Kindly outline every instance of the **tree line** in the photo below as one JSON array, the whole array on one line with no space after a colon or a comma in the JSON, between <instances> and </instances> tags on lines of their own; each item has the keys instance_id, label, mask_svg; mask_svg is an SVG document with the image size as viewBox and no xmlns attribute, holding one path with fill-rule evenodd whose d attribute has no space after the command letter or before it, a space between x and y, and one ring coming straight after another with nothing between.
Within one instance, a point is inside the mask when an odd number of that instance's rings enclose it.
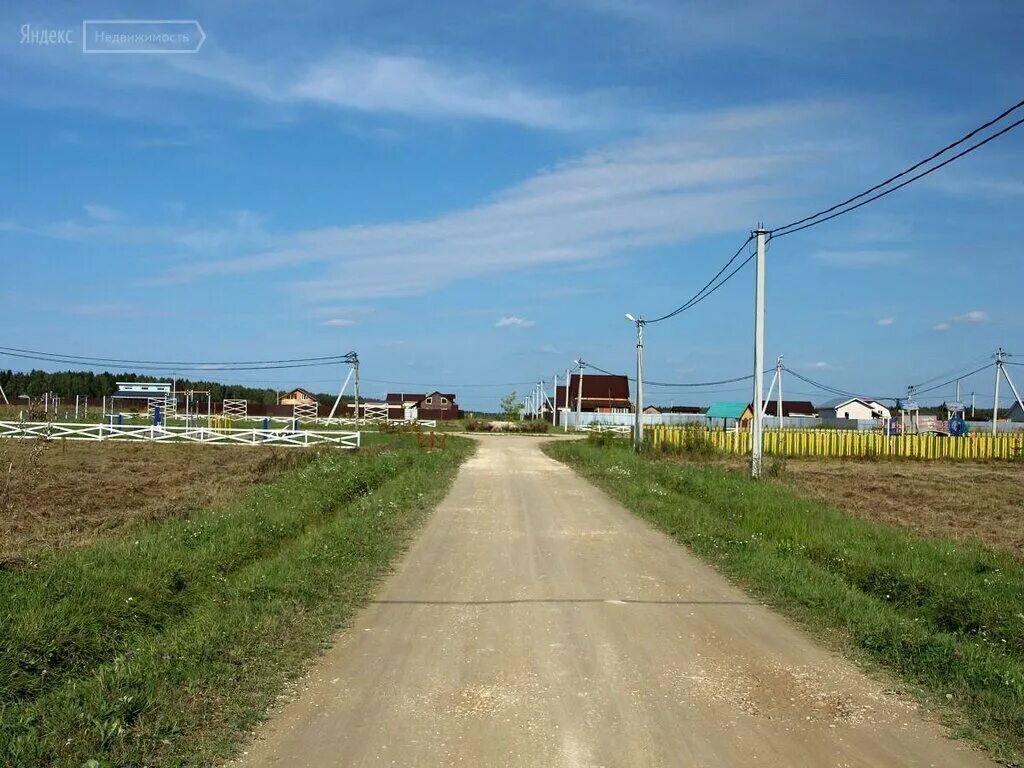
<instances>
[{"instance_id":1,"label":"tree line","mask_svg":"<svg viewBox=\"0 0 1024 768\"><path fill-rule=\"evenodd\" d=\"M49 372L38 370L19 372L9 370L0 370L0 384L12 404L20 395L29 395L33 400L48 393L64 398L73 398L77 395L95 398L113 395L117 390L117 381L147 382L167 382L169 377L156 377L129 372L115 373L107 372L97 373L89 371L67 371ZM180 378L175 381L176 390L209 390L214 401L230 398L245 399L252 403L272 405L277 403L278 390L209 381ZM317 400L326 403L333 403L334 395L316 393Z\"/></svg>"}]
</instances>

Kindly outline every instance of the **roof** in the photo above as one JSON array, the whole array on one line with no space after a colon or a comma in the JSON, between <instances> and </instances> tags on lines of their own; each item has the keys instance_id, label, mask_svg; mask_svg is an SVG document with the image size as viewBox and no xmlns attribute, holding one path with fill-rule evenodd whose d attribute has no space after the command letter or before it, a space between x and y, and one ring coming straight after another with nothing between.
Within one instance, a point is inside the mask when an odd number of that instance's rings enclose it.
<instances>
[{"instance_id":1,"label":"roof","mask_svg":"<svg viewBox=\"0 0 1024 768\"><path fill-rule=\"evenodd\" d=\"M390 404L401 404L407 402L418 402L422 400L427 396L423 393L388 393L386 397L386 402Z\"/></svg>"},{"instance_id":2,"label":"roof","mask_svg":"<svg viewBox=\"0 0 1024 768\"><path fill-rule=\"evenodd\" d=\"M838 408L855 402L859 402L869 407L885 407L882 403L876 400L860 397L850 397L843 399L837 399L830 401L823 407Z\"/></svg>"},{"instance_id":3,"label":"roof","mask_svg":"<svg viewBox=\"0 0 1024 768\"><path fill-rule=\"evenodd\" d=\"M591 374L584 372L582 398L585 402L589 400L616 400L629 401L629 380L627 376L619 375ZM579 374L571 374L569 384L570 400L574 401L579 391Z\"/></svg>"},{"instance_id":4,"label":"roof","mask_svg":"<svg viewBox=\"0 0 1024 768\"><path fill-rule=\"evenodd\" d=\"M312 399L316 399L314 394L304 388L298 387L287 390L284 392L282 396L288 396L297 393L301 393L307 396Z\"/></svg>"},{"instance_id":5,"label":"roof","mask_svg":"<svg viewBox=\"0 0 1024 768\"><path fill-rule=\"evenodd\" d=\"M705 415L709 418L726 418L739 419L749 407L748 403L744 401L722 401L712 403Z\"/></svg>"},{"instance_id":6,"label":"roof","mask_svg":"<svg viewBox=\"0 0 1024 768\"><path fill-rule=\"evenodd\" d=\"M818 411L810 401L791 401L783 400L782 404L783 416L804 415L814 415ZM778 403L776 400L770 400L765 402L765 414L771 416L778 416Z\"/></svg>"},{"instance_id":7,"label":"roof","mask_svg":"<svg viewBox=\"0 0 1024 768\"><path fill-rule=\"evenodd\" d=\"M437 391L433 391L435 392L428 393L427 397L435 395L439 395L444 398L446 398L451 401L454 401L455 397L455 393L448 393Z\"/></svg>"},{"instance_id":8,"label":"roof","mask_svg":"<svg viewBox=\"0 0 1024 768\"><path fill-rule=\"evenodd\" d=\"M706 411L705 407L700 406L682 405L675 405L668 407L661 407L660 410L664 413L689 414L702 414Z\"/></svg>"}]
</instances>

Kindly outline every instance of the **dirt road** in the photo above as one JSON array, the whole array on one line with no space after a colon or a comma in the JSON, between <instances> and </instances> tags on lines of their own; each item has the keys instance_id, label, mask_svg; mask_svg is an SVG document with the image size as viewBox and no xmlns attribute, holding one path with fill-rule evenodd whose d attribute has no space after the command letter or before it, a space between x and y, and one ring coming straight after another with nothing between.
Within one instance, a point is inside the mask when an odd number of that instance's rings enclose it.
<instances>
[{"instance_id":1,"label":"dirt road","mask_svg":"<svg viewBox=\"0 0 1024 768\"><path fill-rule=\"evenodd\" d=\"M771 611L757 604L667 537L655 531L543 453L535 437L481 437L478 453L464 465L453 489L374 602L314 667L296 698L273 716L239 763L248 766L720 766L992 766L990 762L921 718L910 703L888 694L850 664L822 650Z\"/></svg>"}]
</instances>

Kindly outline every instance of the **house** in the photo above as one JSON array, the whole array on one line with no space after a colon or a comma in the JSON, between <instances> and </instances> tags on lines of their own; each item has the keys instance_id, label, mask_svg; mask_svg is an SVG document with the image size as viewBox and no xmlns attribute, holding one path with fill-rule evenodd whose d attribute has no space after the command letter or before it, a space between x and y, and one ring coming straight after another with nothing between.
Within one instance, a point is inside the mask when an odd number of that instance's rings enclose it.
<instances>
[{"instance_id":1,"label":"house","mask_svg":"<svg viewBox=\"0 0 1024 768\"><path fill-rule=\"evenodd\" d=\"M277 401L278 405L300 405L316 403L317 399L314 395L304 388L296 388L279 395Z\"/></svg>"},{"instance_id":2,"label":"house","mask_svg":"<svg viewBox=\"0 0 1024 768\"><path fill-rule=\"evenodd\" d=\"M701 406L679 405L673 405L669 407L661 407L661 413L682 414L705 414L706 408Z\"/></svg>"},{"instance_id":3,"label":"house","mask_svg":"<svg viewBox=\"0 0 1024 768\"><path fill-rule=\"evenodd\" d=\"M613 413L628 413L633 411L633 405L629 398L629 378L623 375L584 374L582 378L582 396L579 400L579 409L576 402L580 392L580 374L571 374L568 387L557 387L556 392L556 408L567 408L571 411ZM568 388L568 399L565 397Z\"/></svg>"},{"instance_id":4,"label":"house","mask_svg":"<svg viewBox=\"0 0 1024 768\"><path fill-rule=\"evenodd\" d=\"M448 420L461 418L462 412L457 403L455 393L435 391L428 393L388 393L382 403L368 404L375 410L379 410L382 406L386 407L387 419L393 421L423 419L432 420Z\"/></svg>"},{"instance_id":5,"label":"house","mask_svg":"<svg viewBox=\"0 0 1024 768\"><path fill-rule=\"evenodd\" d=\"M721 418L721 428L728 431L732 420L732 429L747 429L753 416L753 410L748 402L742 401L713 402L704 415L708 418L708 426L714 429L717 425L716 421Z\"/></svg>"},{"instance_id":6,"label":"house","mask_svg":"<svg viewBox=\"0 0 1024 768\"><path fill-rule=\"evenodd\" d=\"M656 406L650 405L644 408L643 411L644 414L660 415L663 411Z\"/></svg>"},{"instance_id":7,"label":"house","mask_svg":"<svg viewBox=\"0 0 1024 768\"><path fill-rule=\"evenodd\" d=\"M850 398L832 406L836 418L861 420L882 419L886 420L891 419L891 413L889 409L876 401L857 398Z\"/></svg>"},{"instance_id":8,"label":"house","mask_svg":"<svg viewBox=\"0 0 1024 768\"><path fill-rule=\"evenodd\" d=\"M1006 413L1005 418L1009 421L1017 423L1024 422L1024 410L1019 402L1015 401Z\"/></svg>"},{"instance_id":9,"label":"house","mask_svg":"<svg viewBox=\"0 0 1024 768\"><path fill-rule=\"evenodd\" d=\"M817 416L817 410L810 401L782 400L782 417L813 417ZM769 400L764 403L765 415L774 417L778 416L778 400Z\"/></svg>"}]
</instances>

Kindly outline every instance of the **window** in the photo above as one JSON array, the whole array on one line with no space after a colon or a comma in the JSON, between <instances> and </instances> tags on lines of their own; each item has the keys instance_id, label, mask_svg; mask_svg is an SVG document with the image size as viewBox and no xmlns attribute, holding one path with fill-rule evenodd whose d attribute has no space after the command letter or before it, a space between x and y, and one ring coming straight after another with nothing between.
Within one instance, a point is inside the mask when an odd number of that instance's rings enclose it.
<instances>
[{"instance_id":1,"label":"window","mask_svg":"<svg viewBox=\"0 0 1024 768\"><path fill-rule=\"evenodd\" d=\"M447 405L448 403L448 401L446 397L441 397L441 404L443 405Z\"/></svg>"},{"instance_id":2,"label":"window","mask_svg":"<svg viewBox=\"0 0 1024 768\"><path fill-rule=\"evenodd\" d=\"M430 396L428 398L427 396L426 403L429 405L433 403L433 398L434 397Z\"/></svg>"}]
</instances>

